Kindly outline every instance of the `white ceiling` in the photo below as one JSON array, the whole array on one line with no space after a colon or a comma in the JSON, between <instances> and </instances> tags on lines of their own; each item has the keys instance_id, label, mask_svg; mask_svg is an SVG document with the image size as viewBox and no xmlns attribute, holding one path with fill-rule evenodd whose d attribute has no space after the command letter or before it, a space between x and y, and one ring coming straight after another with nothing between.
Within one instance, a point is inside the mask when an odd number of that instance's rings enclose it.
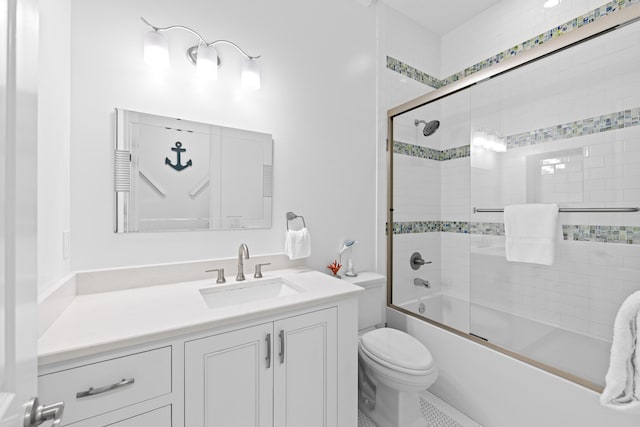
<instances>
[{"instance_id":1,"label":"white ceiling","mask_svg":"<svg viewBox=\"0 0 640 427\"><path fill-rule=\"evenodd\" d=\"M382 0L382 2L410 17L417 22L433 33L441 36L456 28L474 16L502 0L409 0Z\"/></svg>"}]
</instances>

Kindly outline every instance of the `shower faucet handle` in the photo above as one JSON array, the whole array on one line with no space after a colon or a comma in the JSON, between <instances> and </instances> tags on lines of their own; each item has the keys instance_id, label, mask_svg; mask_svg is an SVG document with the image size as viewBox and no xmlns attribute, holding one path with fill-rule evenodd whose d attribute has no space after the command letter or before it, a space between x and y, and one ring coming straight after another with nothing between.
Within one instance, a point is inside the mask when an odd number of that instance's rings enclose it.
<instances>
[{"instance_id":1,"label":"shower faucet handle","mask_svg":"<svg viewBox=\"0 0 640 427\"><path fill-rule=\"evenodd\" d=\"M415 252L411 255L410 260L410 265L413 270L416 270L422 266L427 264L431 264L433 262L429 261L425 261L422 257L422 256L419 252Z\"/></svg>"}]
</instances>

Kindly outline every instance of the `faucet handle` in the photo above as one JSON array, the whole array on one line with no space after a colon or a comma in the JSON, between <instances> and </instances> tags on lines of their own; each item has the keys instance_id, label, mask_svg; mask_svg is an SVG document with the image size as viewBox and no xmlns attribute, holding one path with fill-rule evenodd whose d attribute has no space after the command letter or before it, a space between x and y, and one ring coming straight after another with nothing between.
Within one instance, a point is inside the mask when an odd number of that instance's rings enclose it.
<instances>
[{"instance_id":1,"label":"faucet handle","mask_svg":"<svg viewBox=\"0 0 640 427\"><path fill-rule=\"evenodd\" d=\"M219 284L226 283L226 281L224 273L224 268L219 268L217 269L205 270L205 272L216 272L217 270L218 274L217 276L216 283Z\"/></svg>"},{"instance_id":2,"label":"faucet handle","mask_svg":"<svg viewBox=\"0 0 640 427\"><path fill-rule=\"evenodd\" d=\"M264 263L260 264L260 263L255 265L255 269L254 278L261 278L263 277L261 269L262 266L271 265L271 263Z\"/></svg>"}]
</instances>

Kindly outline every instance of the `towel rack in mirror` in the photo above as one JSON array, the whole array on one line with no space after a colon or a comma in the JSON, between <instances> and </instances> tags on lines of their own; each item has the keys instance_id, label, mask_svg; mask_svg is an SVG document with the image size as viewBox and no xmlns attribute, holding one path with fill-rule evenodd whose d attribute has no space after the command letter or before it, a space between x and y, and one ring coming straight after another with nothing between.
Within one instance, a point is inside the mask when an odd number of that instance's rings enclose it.
<instances>
[{"instance_id":1,"label":"towel rack in mirror","mask_svg":"<svg viewBox=\"0 0 640 427\"><path fill-rule=\"evenodd\" d=\"M289 221L295 220L295 219L299 218L301 219L303 223L303 227L307 228L306 227L306 224L303 216L297 215L295 213L291 212L287 212L286 215L287 223L286 221L287 230L289 230Z\"/></svg>"},{"instance_id":2,"label":"towel rack in mirror","mask_svg":"<svg viewBox=\"0 0 640 427\"><path fill-rule=\"evenodd\" d=\"M559 208L559 212L572 212L576 213L581 212L609 213L617 213L634 212L638 212L640 208L634 207L621 207L619 208L614 207L610 208ZM503 208L482 209L473 207L473 213L505 212Z\"/></svg>"}]
</instances>

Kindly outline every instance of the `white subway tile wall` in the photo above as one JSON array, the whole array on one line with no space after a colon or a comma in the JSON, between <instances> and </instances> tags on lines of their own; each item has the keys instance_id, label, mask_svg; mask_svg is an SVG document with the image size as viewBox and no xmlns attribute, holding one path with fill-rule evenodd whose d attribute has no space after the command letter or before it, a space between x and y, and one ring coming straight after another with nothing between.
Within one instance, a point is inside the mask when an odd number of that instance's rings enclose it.
<instances>
[{"instance_id":1,"label":"white subway tile wall","mask_svg":"<svg viewBox=\"0 0 640 427\"><path fill-rule=\"evenodd\" d=\"M398 234L394 235L393 280L393 298L396 303L405 303L429 295L441 293L441 267L442 263L441 252L441 235L446 233L432 232L434 233L420 233ZM433 263L422 266L417 271L410 268L410 257L413 252L419 252L424 259ZM416 277L430 282L431 288L427 288L415 286L413 282Z\"/></svg>"}]
</instances>

